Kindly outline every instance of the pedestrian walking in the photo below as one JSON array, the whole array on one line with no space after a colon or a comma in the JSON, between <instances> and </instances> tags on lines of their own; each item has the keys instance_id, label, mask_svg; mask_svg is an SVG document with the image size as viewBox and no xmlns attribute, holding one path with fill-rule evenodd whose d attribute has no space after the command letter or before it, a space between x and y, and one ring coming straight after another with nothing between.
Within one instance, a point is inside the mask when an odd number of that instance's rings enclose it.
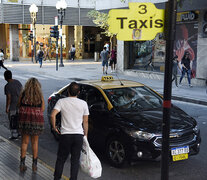
<instances>
[{"instance_id":1,"label":"pedestrian walking","mask_svg":"<svg viewBox=\"0 0 207 180\"><path fill-rule=\"evenodd\" d=\"M4 56L3 49L0 49L0 68L3 67L6 71L7 69L4 65Z\"/></svg>"},{"instance_id":2,"label":"pedestrian walking","mask_svg":"<svg viewBox=\"0 0 207 180\"><path fill-rule=\"evenodd\" d=\"M38 49L37 55L40 66L40 69L42 67L42 63L44 55L43 49L40 45L39 51Z\"/></svg>"},{"instance_id":3,"label":"pedestrian walking","mask_svg":"<svg viewBox=\"0 0 207 180\"><path fill-rule=\"evenodd\" d=\"M185 52L184 56L183 57L181 62L182 68L182 75L181 75L179 84L181 84L182 80L185 75L185 73L187 73L187 77L189 85L189 87L192 87L191 82L191 67L190 67L191 65L190 56L189 52Z\"/></svg>"},{"instance_id":4,"label":"pedestrian walking","mask_svg":"<svg viewBox=\"0 0 207 180\"><path fill-rule=\"evenodd\" d=\"M17 106L19 97L22 90L22 84L17 80L12 78L12 72L8 70L7 69L4 73L4 77L7 82L7 83L4 88L5 96L6 94L6 113L8 114L8 118L11 125L11 116L16 114L18 112L18 108ZM11 129L11 127L10 126L11 133L11 137L9 139L13 140L14 139L18 139L19 134L18 133L17 129Z\"/></svg>"},{"instance_id":5,"label":"pedestrian walking","mask_svg":"<svg viewBox=\"0 0 207 180\"><path fill-rule=\"evenodd\" d=\"M179 67L178 64L178 59L177 61L178 56L176 55L173 59L173 65L172 70L172 74L173 78L172 76L172 82L175 81L175 84L178 88L177 75L177 68Z\"/></svg>"},{"instance_id":6,"label":"pedestrian walking","mask_svg":"<svg viewBox=\"0 0 207 180\"><path fill-rule=\"evenodd\" d=\"M116 47L113 47L113 48L110 54L110 64L109 64L111 67L111 71L112 73L115 72L116 65L117 61L117 56Z\"/></svg>"},{"instance_id":7,"label":"pedestrian walking","mask_svg":"<svg viewBox=\"0 0 207 180\"><path fill-rule=\"evenodd\" d=\"M41 84L39 82L36 78L30 78L26 83L22 92L19 99L19 133L20 131L22 137L21 148L20 167L20 171L22 172L26 171L27 167L26 168L25 162L26 154L29 142L30 137L31 139L32 150L33 156L33 161L32 168L33 172L36 172L37 170L38 148L38 144L39 136L42 132L44 128L44 123L43 112L45 108L44 98L42 92L41 88Z\"/></svg>"},{"instance_id":8,"label":"pedestrian walking","mask_svg":"<svg viewBox=\"0 0 207 180\"><path fill-rule=\"evenodd\" d=\"M107 41L104 46L105 48L106 46L106 50L109 54L110 53L109 44Z\"/></svg>"},{"instance_id":9,"label":"pedestrian walking","mask_svg":"<svg viewBox=\"0 0 207 180\"><path fill-rule=\"evenodd\" d=\"M70 180L77 180L79 165L80 152L82 148L83 140L83 135L87 136L88 132L88 118L89 112L87 103L81 99L77 98L80 92L80 87L76 82L72 82L69 86L68 91L69 97L58 100L51 114L51 121L54 131L60 133L59 145L58 150L56 163L55 168L54 176L54 180L58 180L61 179L65 161L66 161L69 154L71 154L71 163L70 176ZM55 125L56 123L56 115L61 111L61 132L58 131Z\"/></svg>"},{"instance_id":10,"label":"pedestrian walking","mask_svg":"<svg viewBox=\"0 0 207 180\"><path fill-rule=\"evenodd\" d=\"M103 74L106 74L107 75L108 66L108 62L109 54L107 50L106 52L106 46L105 48L104 46L103 51L101 51L100 55L102 60Z\"/></svg>"},{"instance_id":11,"label":"pedestrian walking","mask_svg":"<svg viewBox=\"0 0 207 180\"><path fill-rule=\"evenodd\" d=\"M74 61L75 57L76 50L75 45L71 45L71 48L69 52L71 57L71 60Z\"/></svg>"},{"instance_id":12,"label":"pedestrian walking","mask_svg":"<svg viewBox=\"0 0 207 180\"><path fill-rule=\"evenodd\" d=\"M51 61L49 54L49 48L47 44L46 43L45 51L44 55L45 53L44 60L45 61L46 61L48 57L49 61Z\"/></svg>"}]
</instances>

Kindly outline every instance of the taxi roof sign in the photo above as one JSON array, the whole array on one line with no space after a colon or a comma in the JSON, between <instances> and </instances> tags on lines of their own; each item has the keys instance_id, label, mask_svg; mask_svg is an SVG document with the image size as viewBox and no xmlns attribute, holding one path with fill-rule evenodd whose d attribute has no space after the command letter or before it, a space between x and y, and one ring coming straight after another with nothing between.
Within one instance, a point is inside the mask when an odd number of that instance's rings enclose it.
<instances>
[{"instance_id":1,"label":"taxi roof sign","mask_svg":"<svg viewBox=\"0 0 207 180\"><path fill-rule=\"evenodd\" d=\"M113 76L102 76L101 81L113 81L114 80Z\"/></svg>"},{"instance_id":2,"label":"taxi roof sign","mask_svg":"<svg viewBox=\"0 0 207 180\"><path fill-rule=\"evenodd\" d=\"M146 40L150 40L154 39L157 34L157 33L165 31L164 30L164 10L162 9L157 9L153 3L129 3L129 9L114 9L109 11L109 17L108 21L109 27L109 31L114 34L117 34L117 39L120 40L128 41L141 40L141 41Z\"/></svg>"}]
</instances>

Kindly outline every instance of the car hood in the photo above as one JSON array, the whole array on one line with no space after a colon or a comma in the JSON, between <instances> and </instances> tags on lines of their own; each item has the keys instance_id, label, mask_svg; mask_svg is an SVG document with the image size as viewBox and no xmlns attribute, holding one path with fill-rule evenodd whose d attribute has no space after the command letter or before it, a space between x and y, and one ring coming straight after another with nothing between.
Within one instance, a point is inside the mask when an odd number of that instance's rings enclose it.
<instances>
[{"instance_id":1,"label":"car hood","mask_svg":"<svg viewBox=\"0 0 207 180\"><path fill-rule=\"evenodd\" d=\"M120 116L122 120L121 120L125 125L124 124L125 128L127 124L130 128L147 132L156 133L161 133L162 129L163 114L162 107L158 109L132 112L120 112L119 115ZM186 130L191 129L196 125L196 121L195 120L180 109L176 107L172 108L171 109L170 131L170 133L176 132L180 132Z\"/></svg>"}]
</instances>

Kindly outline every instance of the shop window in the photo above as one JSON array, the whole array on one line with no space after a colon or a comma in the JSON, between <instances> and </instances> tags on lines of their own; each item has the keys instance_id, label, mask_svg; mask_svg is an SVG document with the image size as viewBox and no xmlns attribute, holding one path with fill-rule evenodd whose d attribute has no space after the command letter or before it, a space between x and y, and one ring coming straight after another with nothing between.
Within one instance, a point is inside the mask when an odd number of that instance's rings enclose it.
<instances>
[{"instance_id":1,"label":"shop window","mask_svg":"<svg viewBox=\"0 0 207 180\"><path fill-rule=\"evenodd\" d=\"M136 69L148 71L152 71L163 72L164 70L165 49L165 45L166 43L163 37L163 34L158 34L155 39L154 39L150 41L135 41L133 45L135 54L135 57L133 69Z\"/></svg>"},{"instance_id":2,"label":"shop window","mask_svg":"<svg viewBox=\"0 0 207 180\"><path fill-rule=\"evenodd\" d=\"M95 34L90 34L89 32L87 33L86 31L84 38L84 52L89 53L93 53L95 50Z\"/></svg>"}]
</instances>

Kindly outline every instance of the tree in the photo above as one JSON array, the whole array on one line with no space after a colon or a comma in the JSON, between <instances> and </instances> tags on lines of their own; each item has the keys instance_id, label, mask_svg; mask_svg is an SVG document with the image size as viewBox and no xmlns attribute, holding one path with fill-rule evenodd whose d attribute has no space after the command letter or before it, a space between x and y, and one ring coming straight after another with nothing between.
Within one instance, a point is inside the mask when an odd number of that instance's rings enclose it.
<instances>
[{"instance_id":1,"label":"tree","mask_svg":"<svg viewBox=\"0 0 207 180\"><path fill-rule=\"evenodd\" d=\"M97 26L104 30L104 32L103 32L106 36L111 37L114 35L116 35L108 31L109 26L108 21L107 23L109 17L108 13L98 12L100 11L94 10L90 10L92 11L88 12L88 17L93 19L93 23Z\"/></svg>"}]
</instances>

